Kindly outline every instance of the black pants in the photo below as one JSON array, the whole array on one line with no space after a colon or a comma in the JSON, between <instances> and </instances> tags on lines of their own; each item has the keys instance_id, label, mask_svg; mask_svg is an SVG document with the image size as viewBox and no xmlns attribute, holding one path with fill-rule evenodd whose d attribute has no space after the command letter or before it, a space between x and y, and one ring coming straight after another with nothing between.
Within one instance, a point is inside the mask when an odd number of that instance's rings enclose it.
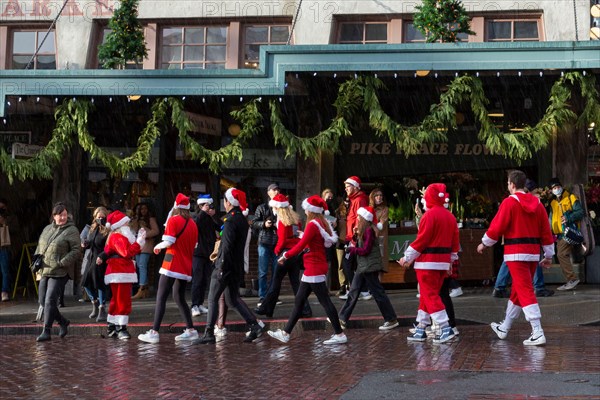
<instances>
[{"instance_id":1,"label":"black pants","mask_svg":"<svg viewBox=\"0 0 600 400\"><path fill-rule=\"evenodd\" d=\"M257 323L256 317L241 298L239 294L239 279L233 274L229 274L220 280L221 270L217 268L212 271L208 300L207 330L213 330L219 314L219 299L222 293L224 293L226 302L229 306L235 308L240 315L249 325L253 325Z\"/></svg>"},{"instance_id":2,"label":"black pants","mask_svg":"<svg viewBox=\"0 0 600 400\"><path fill-rule=\"evenodd\" d=\"M192 319L190 309L185 299L186 281L161 274L159 280L155 309L153 329L158 332L165 313L166 303L171 288L173 288L173 297L178 307L180 314L185 321L187 328L193 328Z\"/></svg>"},{"instance_id":3,"label":"black pants","mask_svg":"<svg viewBox=\"0 0 600 400\"><path fill-rule=\"evenodd\" d=\"M295 325L301 316L304 302L306 302L311 292L314 292L321 305L324 309L333 326L334 331L337 335L343 332L340 324L338 315L335 307L330 298L327 286L325 282L313 283L309 283L301 281L295 299L294 307L287 323L284 329L288 334L291 333Z\"/></svg>"},{"instance_id":4,"label":"black pants","mask_svg":"<svg viewBox=\"0 0 600 400\"><path fill-rule=\"evenodd\" d=\"M350 253L345 253L343 258L342 265L343 271L346 278L347 282L351 285L353 281L355 273L357 261L357 256L349 254ZM364 281L360 288L360 292L364 292L368 290Z\"/></svg>"},{"instance_id":5,"label":"black pants","mask_svg":"<svg viewBox=\"0 0 600 400\"><path fill-rule=\"evenodd\" d=\"M272 315L279 297L283 279L287 274L295 296L297 294L300 282L300 267L301 261L300 257L294 257L289 259L288 259L282 264L276 266L273 278L261 306L267 315ZM303 314L307 314L312 313L308 300L306 301L303 306ZM290 249L285 249L285 251Z\"/></svg>"},{"instance_id":6,"label":"black pants","mask_svg":"<svg viewBox=\"0 0 600 400\"><path fill-rule=\"evenodd\" d=\"M39 304L44 307L44 327L50 329L54 321L56 321L60 324L65 322L66 319L60 314L58 307L59 297L63 294L65 286L68 280L68 276L56 278L44 276L41 279L39 283Z\"/></svg>"},{"instance_id":7,"label":"black pants","mask_svg":"<svg viewBox=\"0 0 600 400\"><path fill-rule=\"evenodd\" d=\"M455 314L452 299L449 294L450 290L450 284L451 278L448 277L444 279L442 286L439 294L444 305L449 319L448 320L449 325L453 328L456 327Z\"/></svg>"},{"instance_id":8,"label":"black pants","mask_svg":"<svg viewBox=\"0 0 600 400\"><path fill-rule=\"evenodd\" d=\"M191 289L192 295L192 306L197 306L202 305L204 301L212 270L212 263L207 257L199 257L193 256L192 273L192 285Z\"/></svg>"},{"instance_id":9,"label":"black pants","mask_svg":"<svg viewBox=\"0 0 600 400\"><path fill-rule=\"evenodd\" d=\"M348 294L348 298L342 308L339 314L340 318L344 321L348 321L354 309L360 295L361 287L366 286L374 298L383 317L386 322L392 321L397 319L395 311L379 279L379 271L363 273L356 272L353 279L350 290Z\"/></svg>"}]
</instances>

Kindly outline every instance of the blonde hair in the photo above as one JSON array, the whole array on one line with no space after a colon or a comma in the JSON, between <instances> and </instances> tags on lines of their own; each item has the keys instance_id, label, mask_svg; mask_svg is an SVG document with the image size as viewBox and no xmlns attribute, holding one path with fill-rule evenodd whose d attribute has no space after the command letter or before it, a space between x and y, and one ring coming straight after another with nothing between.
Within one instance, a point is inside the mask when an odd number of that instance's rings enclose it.
<instances>
[{"instance_id":1,"label":"blonde hair","mask_svg":"<svg viewBox=\"0 0 600 400\"><path fill-rule=\"evenodd\" d=\"M330 234L328 235L332 235L332 231L330 225L323 215L323 214L311 212L312 211L308 211L306 212L307 216L307 225L314 219L320 220L322 227Z\"/></svg>"},{"instance_id":2,"label":"blonde hair","mask_svg":"<svg viewBox=\"0 0 600 400\"><path fill-rule=\"evenodd\" d=\"M90 230L91 231L98 229L100 233L104 236L108 235L109 231L109 229L104 225L100 224L96 221L98 213L103 213L105 217L106 218L109 214L107 209L105 207L101 206L95 209L92 216L93 220L91 225Z\"/></svg>"},{"instance_id":3,"label":"blonde hair","mask_svg":"<svg viewBox=\"0 0 600 400\"><path fill-rule=\"evenodd\" d=\"M325 196L329 193L331 193L333 197L334 194L332 190L328 188L326 188L322 191L321 196L322 197L320 198L325 199Z\"/></svg>"},{"instance_id":4,"label":"blonde hair","mask_svg":"<svg viewBox=\"0 0 600 400\"><path fill-rule=\"evenodd\" d=\"M277 214L278 220L282 222L285 226L289 226L296 225L300 222L300 216L290 207L283 207L281 208L277 208Z\"/></svg>"}]
</instances>

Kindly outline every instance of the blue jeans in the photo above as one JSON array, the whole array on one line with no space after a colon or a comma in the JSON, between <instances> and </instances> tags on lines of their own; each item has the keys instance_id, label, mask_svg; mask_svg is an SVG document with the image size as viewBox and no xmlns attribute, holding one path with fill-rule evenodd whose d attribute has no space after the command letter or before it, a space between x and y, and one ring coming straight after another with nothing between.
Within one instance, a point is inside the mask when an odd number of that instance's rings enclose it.
<instances>
[{"instance_id":1,"label":"blue jeans","mask_svg":"<svg viewBox=\"0 0 600 400\"><path fill-rule=\"evenodd\" d=\"M91 301L93 301L98 300L98 301L100 305L104 305L105 303L105 299L104 290L100 289L97 290L97 293L93 293L96 292L92 290L87 287L83 287L88 296Z\"/></svg>"},{"instance_id":2,"label":"blue jeans","mask_svg":"<svg viewBox=\"0 0 600 400\"><path fill-rule=\"evenodd\" d=\"M148 267L149 261L151 254L149 253L141 253L135 256L136 266L138 270L139 276L139 285L147 285L148 281Z\"/></svg>"},{"instance_id":3,"label":"blue jeans","mask_svg":"<svg viewBox=\"0 0 600 400\"><path fill-rule=\"evenodd\" d=\"M510 278L509 270L505 261L503 261L497 276L495 284L495 289L504 290ZM545 288L542 265L538 264L534 276L533 281L533 285L535 290L540 290Z\"/></svg>"},{"instance_id":4,"label":"blue jeans","mask_svg":"<svg viewBox=\"0 0 600 400\"><path fill-rule=\"evenodd\" d=\"M2 247L0 250L0 265L2 277L2 292L10 292L10 285L11 287L10 278L10 273L11 275L10 266L10 252L8 247Z\"/></svg>"},{"instance_id":5,"label":"blue jeans","mask_svg":"<svg viewBox=\"0 0 600 400\"><path fill-rule=\"evenodd\" d=\"M267 284L267 277L269 270L269 265L271 268L271 280L274 274L277 263L277 259L274 252L274 246L270 246L259 244L258 247L258 293L260 298L264 298L271 283L271 281Z\"/></svg>"}]
</instances>

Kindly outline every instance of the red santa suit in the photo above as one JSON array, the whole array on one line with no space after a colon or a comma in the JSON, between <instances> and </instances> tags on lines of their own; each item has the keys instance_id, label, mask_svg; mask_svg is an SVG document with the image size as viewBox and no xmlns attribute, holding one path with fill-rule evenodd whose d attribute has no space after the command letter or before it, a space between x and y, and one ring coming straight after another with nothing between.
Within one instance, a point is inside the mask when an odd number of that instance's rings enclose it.
<instances>
[{"instance_id":1,"label":"red santa suit","mask_svg":"<svg viewBox=\"0 0 600 400\"><path fill-rule=\"evenodd\" d=\"M107 217L107 225L112 231L108 238L104 250L107 258L107 268L105 276L105 283L111 287L112 296L108 311L107 322L111 324L124 326L128 324L128 317L131 312L131 300L132 284L137 282L137 278L136 269L133 261L133 257L141 252L140 246L128 225L129 218L119 211L115 211Z\"/></svg>"},{"instance_id":2,"label":"red santa suit","mask_svg":"<svg viewBox=\"0 0 600 400\"><path fill-rule=\"evenodd\" d=\"M193 253L197 243L198 237L198 231L195 222L191 219L186 219L179 214L168 219L162 241L170 243L168 247L159 273L174 278L188 281L192 281L192 261Z\"/></svg>"},{"instance_id":3,"label":"red santa suit","mask_svg":"<svg viewBox=\"0 0 600 400\"><path fill-rule=\"evenodd\" d=\"M513 320L518 317L522 308L527 321L541 319L541 314L532 283L532 279L540 259L540 245L543 246L545 258L551 258L554 253L554 243L548 220L547 214L540 200L532 194L517 191L502 202L497 212L481 242L488 247L492 246L504 235L504 257L510 272L513 282L510 298L507 309L507 316Z\"/></svg>"},{"instance_id":4,"label":"red santa suit","mask_svg":"<svg viewBox=\"0 0 600 400\"><path fill-rule=\"evenodd\" d=\"M455 217L443 206L446 198L445 184L429 184L424 196L427 209L420 222L418 234L416 238L407 249L403 259L408 262L416 261L414 266L420 290L420 302L416 320L423 325L430 325L432 318L438 325L445 325L449 319L439 294L444 280L447 276L453 261L458 258L459 244L459 233Z\"/></svg>"}]
</instances>

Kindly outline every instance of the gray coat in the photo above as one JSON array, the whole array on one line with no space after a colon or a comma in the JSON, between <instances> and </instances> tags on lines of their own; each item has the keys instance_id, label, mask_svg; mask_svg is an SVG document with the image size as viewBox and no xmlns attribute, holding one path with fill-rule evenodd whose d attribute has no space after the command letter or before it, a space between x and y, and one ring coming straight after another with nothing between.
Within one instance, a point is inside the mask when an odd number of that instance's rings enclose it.
<instances>
[{"instance_id":1,"label":"gray coat","mask_svg":"<svg viewBox=\"0 0 600 400\"><path fill-rule=\"evenodd\" d=\"M44 267L40 271L41 275L55 278L67 276L74 279L74 272L75 266L81 264L82 253L80 243L79 232L72 221L68 220L66 224L59 226L53 222L45 227L39 239L35 254L42 254Z\"/></svg>"}]
</instances>

